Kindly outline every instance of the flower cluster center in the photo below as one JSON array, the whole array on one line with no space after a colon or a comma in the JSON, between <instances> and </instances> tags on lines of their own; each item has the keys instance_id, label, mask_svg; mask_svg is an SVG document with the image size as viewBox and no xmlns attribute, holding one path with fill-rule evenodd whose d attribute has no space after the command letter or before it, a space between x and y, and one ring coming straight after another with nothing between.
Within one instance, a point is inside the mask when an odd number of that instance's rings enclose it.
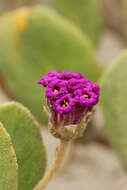
<instances>
[{"instance_id":1,"label":"flower cluster center","mask_svg":"<svg viewBox=\"0 0 127 190\"><path fill-rule=\"evenodd\" d=\"M66 100L64 100L61 105L63 108L67 107L69 102Z\"/></svg>"},{"instance_id":2,"label":"flower cluster center","mask_svg":"<svg viewBox=\"0 0 127 190\"><path fill-rule=\"evenodd\" d=\"M88 94L85 94L84 92L83 96L87 99L89 99L89 98Z\"/></svg>"},{"instance_id":3,"label":"flower cluster center","mask_svg":"<svg viewBox=\"0 0 127 190\"><path fill-rule=\"evenodd\" d=\"M53 92L56 93L60 92L59 91L58 89L54 88Z\"/></svg>"}]
</instances>

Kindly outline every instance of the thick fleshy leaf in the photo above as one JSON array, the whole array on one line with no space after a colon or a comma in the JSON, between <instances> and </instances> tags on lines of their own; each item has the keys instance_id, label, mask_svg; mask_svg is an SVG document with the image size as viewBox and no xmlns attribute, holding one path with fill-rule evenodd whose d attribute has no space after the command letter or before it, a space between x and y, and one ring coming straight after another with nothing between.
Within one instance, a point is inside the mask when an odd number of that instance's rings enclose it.
<instances>
[{"instance_id":1,"label":"thick fleshy leaf","mask_svg":"<svg viewBox=\"0 0 127 190\"><path fill-rule=\"evenodd\" d=\"M10 102L11 103L6 103L0 106L0 120L4 125L6 129L10 135L13 143L16 154L18 165L19 173L18 186L18 190L32 190L33 188L43 175L45 170L46 160L46 155L44 146L42 140L39 127L38 124L33 117L29 111L24 107L18 103Z\"/></svg>"},{"instance_id":2,"label":"thick fleshy leaf","mask_svg":"<svg viewBox=\"0 0 127 190\"><path fill-rule=\"evenodd\" d=\"M127 169L127 52L126 52L120 56L115 62L107 71L104 76L102 80L101 91L102 92L101 99L101 105L104 117L105 125L106 128L111 141L114 148L118 154L120 156L121 160Z\"/></svg>"},{"instance_id":3,"label":"thick fleshy leaf","mask_svg":"<svg viewBox=\"0 0 127 190\"><path fill-rule=\"evenodd\" d=\"M0 125L0 189L3 190L17 190L18 178L18 174L17 170L18 170L17 164L16 157L11 140L11 139L5 128L3 126L1 122Z\"/></svg>"},{"instance_id":4,"label":"thick fleshy leaf","mask_svg":"<svg viewBox=\"0 0 127 190\"><path fill-rule=\"evenodd\" d=\"M93 50L89 41L85 35L83 35L81 31L76 28L70 23L59 16L53 11L40 7L36 7L29 9L22 9L16 12L11 13L6 16L3 16L0 20L0 69L2 73L13 96L19 101L25 105L43 122L44 122L45 118L42 112L42 107L41 100L44 104L44 90L41 96L42 90L37 84L37 80L39 80L42 75L47 74L48 71L61 70L69 70L78 71L82 72L85 76L94 81L98 79L101 73L101 69L94 55Z\"/></svg>"},{"instance_id":5,"label":"thick fleshy leaf","mask_svg":"<svg viewBox=\"0 0 127 190\"><path fill-rule=\"evenodd\" d=\"M84 33L88 35L94 44L96 44L99 40L101 36L102 32L102 17L98 2L97 0L51 0L51 1L53 5L56 9L60 13L64 16L72 21L79 27L83 30Z\"/></svg>"}]
</instances>

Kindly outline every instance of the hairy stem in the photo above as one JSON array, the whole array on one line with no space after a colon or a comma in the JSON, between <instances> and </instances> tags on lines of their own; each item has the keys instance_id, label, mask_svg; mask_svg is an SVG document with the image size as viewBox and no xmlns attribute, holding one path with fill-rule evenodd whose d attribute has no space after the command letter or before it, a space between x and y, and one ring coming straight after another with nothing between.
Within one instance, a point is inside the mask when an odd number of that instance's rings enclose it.
<instances>
[{"instance_id":1,"label":"hairy stem","mask_svg":"<svg viewBox=\"0 0 127 190\"><path fill-rule=\"evenodd\" d=\"M55 161L48 172L40 181L34 189L35 190L43 190L48 184L57 170L59 168L62 161L64 157L65 152L68 144L66 141L61 140L60 143L59 150L58 148L57 156Z\"/></svg>"}]
</instances>

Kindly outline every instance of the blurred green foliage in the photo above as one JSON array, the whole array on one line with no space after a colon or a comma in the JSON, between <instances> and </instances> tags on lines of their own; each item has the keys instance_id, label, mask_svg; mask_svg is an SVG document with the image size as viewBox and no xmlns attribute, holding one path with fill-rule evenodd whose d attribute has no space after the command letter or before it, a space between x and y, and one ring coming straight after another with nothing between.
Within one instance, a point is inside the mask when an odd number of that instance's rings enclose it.
<instances>
[{"instance_id":1,"label":"blurred green foliage","mask_svg":"<svg viewBox=\"0 0 127 190\"><path fill-rule=\"evenodd\" d=\"M127 168L127 52L126 52L121 55L107 71L104 75L103 80L102 78L101 93L102 91L101 98L101 105L104 117L105 125L107 132L112 144L113 148L115 149L119 156L124 166Z\"/></svg>"},{"instance_id":2,"label":"blurred green foliage","mask_svg":"<svg viewBox=\"0 0 127 190\"><path fill-rule=\"evenodd\" d=\"M18 190L32 190L34 187L42 177L44 173L46 164L46 157L45 148L43 144L38 124L33 117L29 111L24 107L18 103L12 102L0 105L0 120L4 125L7 131L10 135L15 149L18 166ZM3 160L3 164L8 162L11 160L8 160L12 150L10 149L11 143L10 145L5 151L6 151L5 160L4 159L4 153L2 157L0 152L0 167ZM11 172L12 168L14 170L11 165L7 164L5 169L6 169L5 173L2 171L0 171L3 174L7 175L7 180L5 179L7 181L10 174L11 176ZM16 181L12 184L15 188L6 189L0 188L2 190L15 190L16 186L15 185ZM14 175L11 179L11 180L15 180L13 178L17 179L17 178L13 170ZM4 146L0 145L0 151L3 151ZM0 138L4 138L4 133ZM14 166L14 162L12 159L12 163ZM9 140L7 141L8 145L11 142L8 142ZM1 173L0 172L0 177L1 177Z\"/></svg>"},{"instance_id":3,"label":"blurred green foliage","mask_svg":"<svg viewBox=\"0 0 127 190\"><path fill-rule=\"evenodd\" d=\"M101 36L103 28L103 17L102 17L100 8L99 4L97 0L51 0L52 4L60 14L64 16L74 22L77 26L81 28L85 35L87 34L93 43L94 44L96 45L98 42Z\"/></svg>"}]
</instances>

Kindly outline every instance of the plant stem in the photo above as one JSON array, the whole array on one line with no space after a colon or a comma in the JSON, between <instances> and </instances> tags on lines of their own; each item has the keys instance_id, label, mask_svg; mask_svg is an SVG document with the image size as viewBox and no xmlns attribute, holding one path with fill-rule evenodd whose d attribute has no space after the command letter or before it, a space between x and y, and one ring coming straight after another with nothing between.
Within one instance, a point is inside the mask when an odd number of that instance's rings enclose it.
<instances>
[{"instance_id":1,"label":"plant stem","mask_svg":"<svg viewBox=\"0 0 127 190\"><path fill-rule=\"evenodd\" d=\"M69 167L70 165L71 167L72 162L73 162L75 157L74 154L75 154L74 147L75 146L73 141L70 143L69 152L67 155L67 157L63 162L62 166L58 172L58 175L63 175Z\"/></svg>"},{"instance_id":2,"label":"plant stem","mask_svg":"<svg viewBox=\"0 0 127 190\"><path fill-rule=\"evenodd\" d=\"M68 144L67 141L65 141L61 140L60 143L60 145L58 150L56 159L51 167L51 168L45 176L40 181L34 189L35 190L43 190L48 184L57 170L59 168L62 161L64 157L65 152Z\"/></svg>"}]
</instances>

